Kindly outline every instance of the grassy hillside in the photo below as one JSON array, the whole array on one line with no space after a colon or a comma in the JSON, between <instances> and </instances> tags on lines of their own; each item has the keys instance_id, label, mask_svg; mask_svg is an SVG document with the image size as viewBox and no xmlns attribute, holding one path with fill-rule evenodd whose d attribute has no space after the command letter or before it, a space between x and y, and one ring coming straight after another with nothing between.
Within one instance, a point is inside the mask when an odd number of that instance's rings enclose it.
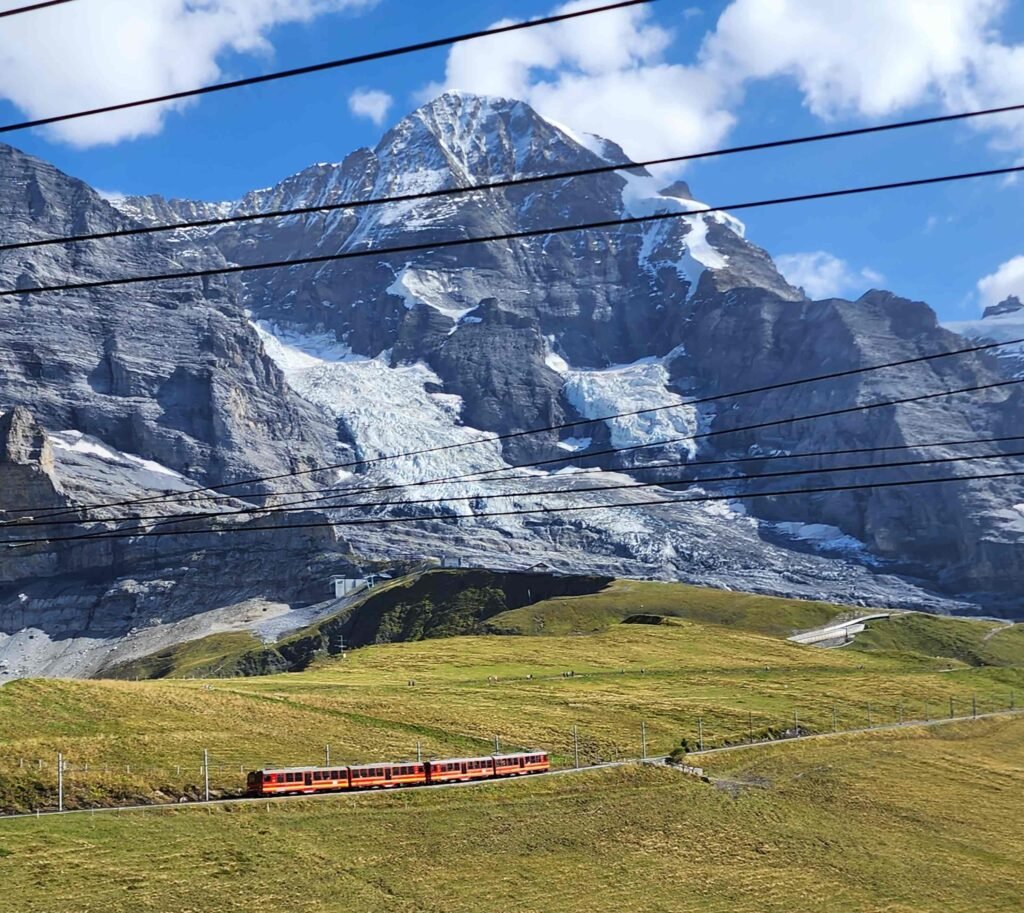
<instances>
[{"instance_id":1,"label":"grassy hillside","mask_svg":"<svg viewBox=\"0 0 1024 913\"><path fill-rule=\"evenodd\" d=\"M103 677L124 679L247 676L304 670L320 656L338 654L340 643L357 646L489 633L561 635L598 632L638 614L679 618L782 636L863 611L855 608L829 603L764 596L672 583L471 570L435 570L392 581L371 591L336 614L268 646L244 635L216 635L113 667Z\"/></svg>"},{"instance_id":2,"label":"grassy hillside","mask_svg":"<svg viewBox=\"0 0 1024 913\"><path fill-rule=\"evenodd\" d=\"M783 636L822 625L837 618L865 611L831 603L766 596L674 583L627 580L616 580L599 592L592 594L552 598L500 614L491 619L491 626L496 629L523 634L555 634L588 633L601 630L635 615L658 615L683 618L708 624L732 626L744 630Z\"/></svg>"},{"instance_id":3,"label":"grassy hillside","mask_svg":"<svg viewBox=\"0 0 1024 913\"><path fill-rule=\"evenodd\" d=\"M945 913L950 910L1019 911L1019 849L1024 837L1024 721L988 723L754 749L706 762L721 784L710 786L666 770L626 768L582 775L441 792L365 795L324 801L0 822L0 910L21 913L155 913L210 910L255 913L341 913L514 910L524 913L592 913L596 911L698 913Z\"/></svg>"},{"instance_id":4,"label":"grassy hillside","mask_svg":"<svg viewBox=\"0 0 1024 913\"><path fill-rule=\"evenodd\" d=\"M109 668L102 677L120 679L251 676L306 669L318 656L339 654L342 643L352 647L485 633L491 630L489 618L547 597L596 593L611 582L609 578L491 571L482 569L460 570L424 570L377 586L330 616L268 646L247 635L215 635Z\"/></svg>"},{"instance_id":5,"label":"grassy hillside","mask_svg":"<svg viewBox=\"0 0 1024 913\"><path fill-rule=\"evenodd\" d=\"M966 619L946 618L919 614L910 614L872 622L865 632L856 636L851 646L855 650L932 658L937 657L950 658L973 666L992 665L1019 665L1024 663L1024 624L1008 625L1001 623Z\"/></svg>"},{"instance_id":6,"label":"grassy hillside","mask_svg":"<svg viewBox=\"0 0 1024 913\"><path fill-rule=\"evenodd\" d=\"M951 698L957 713L968 712L975 694L981 711L1008 708L1012 692L1024 694L1024 668L979 667L945 659L805 647L774 637L678 619L672 626L617 625L592 635L531 637L474 636L381 645L319 660L303 673L217 681L173 680L129 682L22 681L0 688L0 807L28 809L54 803L56 753L61 750L73 766L66 779L70 805L106 804L128 796L157 799L196 794L202 749L210 748L215 789L239 789L243 771L268 764L318 762L327 743L340 762L408 758L419 743L426 756L490 751L497 735L505 746L548 748L564 763L572 754L572 727L578 725L583 758L597 760L640 754L640 722L646 722L650 753L667 754L684 739L694 743L701 725L708 746L787 729L797 720L802 730L831 730L833 708L840 728L897 720L948 715Z\"/></svg>"}]
</instances>

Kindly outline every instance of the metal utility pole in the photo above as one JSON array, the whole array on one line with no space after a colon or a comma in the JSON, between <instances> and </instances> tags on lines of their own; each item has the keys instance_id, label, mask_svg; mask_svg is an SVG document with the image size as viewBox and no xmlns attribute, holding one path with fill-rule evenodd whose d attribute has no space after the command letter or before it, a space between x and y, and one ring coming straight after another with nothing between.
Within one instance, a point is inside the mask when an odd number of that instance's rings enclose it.
<instances>
[{"instance_id":1,"label":"metal utility pole","mask_svg":"<svg viewBox=\"0 0 1024 913\"><path fill-rule=\"evenodd\" d=\"M953 697L949 697L949 717L952 719L954 716L954 701Z\"/></svg>"},{"instance_id":2,"label":"metal utility pole","mask_svg":"<svg viewBox=\"0 0 1024 913\"><path fill-rule=\"evenodd\" d=\"M58 777L58 810L63 813L64 810L64 762L62 753L58 753L57 757Z\"/></svg>"},{"instance_id":3,"label":"metal utility pole","mask_svg":"<svg viewBox=\"0 0 1024 913\"><path fill-rule=\"evenodd\" d=\"M417 740L416 749L417 763L422 762L422 755L421 742Z\"/></svg>"},{"instance_id":4,"label":"metal utility pole","mask_svg":"<svg viewBox=\"0 0 1024 913\"><path fill-rule=\"evenodd\" d=\"M574 750L575 766L576 770L580 768L579 748L578 731L578 726L574 724L573 731Z\"/></svg>"},{"instance_id":5,"label":"metal utility pole","mask_svg":"<svg viewBox=\"0 0 1024 913\"><path fill-rule=\"evenodd\" d=\"M644 721L641 721L641 728L642 754L642 760L647 760L647 748L646 725Z\"/></svg>"},{"instance_id":6,"label":"metal utility pole","mask_svg":"<svg viewBox=\"0 0 1024 913\"><path fill-rule=\"evenodd\" d=\"M837 711L835 706L833 704L832 711L832 729L833 733L838 732L837 717Z\"/></svg>"},{"instance_id":7,"label":"metal utility pole","mask_svg":"<svg viewBox=\"0 0 1024 913\"><path fill-rule=\"evenodd\" d=\"M798 712L795 708L793 715L794 723L794 737L799 738L800 734Z\"/></svg>"},{"instance_id":8,"label":"metal utility pole","mask_svg":"<svg viewBox=\"0 0 1024 913\"><path fill-rule=\"evenodd\" d=\"M494 741L495 749L495 754L499 754L501 750L500 744L500 740L499 736L495 735Z\"/></svg>"},{"instance_id":9,"label":"metal utility pole","mask_svg":"<svg viewBox=\"0 0 1024 913\"><path fill-rule=\"evenodd\" d=\"M976 693L972 695L972 717L975 718L977 717L977 697Z\"/></svg>"},{"instance_id":10,"label":"metal utility pole","mask_svg":"<svg viewBox=\"0 0 1024 913\"><path fill-rule=\"evenodd\" d=\"M753 721L753 717L752 712L748 712L748 729L749 741L751 744L754 742Z\"/></svg>"},{"instance_id":11,"label":"metal utility pole","mask_svg":"<svg viewBox=\"0 0 1024 913\"><path fill-rule=\"evenodd\" d=\"M872 728L871 705L870 702L867 706L867 728Z\"/></svg>"},{"instance_id":12,"label":"metal utility pole","mask_svg":"<svg viewBox=\"0 0 1024 913\"><path fill-rule=\"evenodd\" d=\"M328 743L325 747L325 767L331 767L330 752L330 746Z\"/></svg>"},{"instance_id":13,"label":"metal utility pole","mask_svg":"<svg viewBox=\"0 0 1024 913\"><path fill-rule=\"evenodd\" d=\"M700 751L704 751L703 724L702 717L698 717L698 746Z\"/></svg>"},{"instance_id":14,"label":"metal utility pole","mask_svg":"<svg viewBox=\"0 0 1024 913\"><path fill-rule=\"evenodd\" d=\"M209 767L209 762L208 749L204 749L203 754L204 785L205 801L210 802Z\"/></svg>"},{"instance_id":15,"label":"metal utility pole","mask_svg":"<svg viewBox=\"0 0 1024 913\"><path fill-rule=\"evenodd\" d=\"M899 705L899 724L902 725L904 721L904 706L902 700Z\"/></svg>"}]
</instances>

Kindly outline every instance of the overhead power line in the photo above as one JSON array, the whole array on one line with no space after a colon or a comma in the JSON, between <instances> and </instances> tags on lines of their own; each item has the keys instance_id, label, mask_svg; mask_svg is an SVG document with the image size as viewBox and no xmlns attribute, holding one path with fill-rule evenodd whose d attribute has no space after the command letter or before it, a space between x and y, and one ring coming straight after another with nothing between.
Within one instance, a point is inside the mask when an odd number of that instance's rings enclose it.
<instances>
[{"instance_id":1,"label":"overhead power line","mask_svg":"<svg viewBox=\"0 0 1024 913\"><path fill-rule=\"evenodd\" d=\"M513 492L480 493L407 500L388 500L369 502L345 502L320 505L317 509L321 511L386 508L404 508L432 504L441 506L457 503L550 496L567 496L614 491L666 488L681 485L695 487L726 482L741 484L789 477L904 468L928 465L969 463L984 460L1007 459L1024 457L1024 450L1015 452L945 457L915 460L776 471L750 476L723 475L700 479L684 478L568 488L547 488ZM275 507L240 511L233 514L277 516L308 512L310 507L293 506L281 508ZM192 517L161 517L152 529L160 529L219 516L215 514L207 516L200 514ZM90 535L95 539L109 538L112 534L121 537L135 533L145 536L149 531L142 525L126 529L100 531ZM741 500L746 494L738 491L733 496ZM198 532L216 531L212 526ZM49 541L61 541L62 537L55 537ZM178 532L193 532L187 529Z\"/></svg>"},{"instance_id":2,"label":"overhead power line","mask_svg":"<svg viewBox=\"0 0 1024 913\"><path fill-rule=\"evenodd\" d=\"M340 202L153 225L84 234L37 239L0 245L0 253L23 249L111 239L198 228L207 228L279 218L318 214L383 205L398 204L527 186L541 183L607 174L731 155L854 137L1014 112L1024 111L1024 104L1019 104L850 129L723 148L688 154L563 171L502 180L466 186Z\"/></svg>"},{"instance_id":3,"label":"overhead power line","mask_svg":"<svg viewBox=\"0 0 1024 913\"><path fill-rule=\"evenodd\" d=\"M642 409L599 416L520 431L489 435L475 440L425 448L365 459L353 460L314 468L263 476L192 489L184 493L169 493L55 510L45 506L8 508L7 513L35 511L44 513L51 519L82 512L160 502L173 502L180 499L193 500L202 493L248 486L335 470L363 467L396 460L439 453L614 420L620 418L706 404L746 396L778 391L812 383L817 383L996 349L1024 342L1024 337L1000 342L984 343L953 350L789 380ZM561 457L489 470L478 470L462 474L408 485L442 483L484 475L599 456L629 452L633 450L682 442L693 438L674 438L636 446L568 454ZM708 435L758 429L765 426L761 424L707 432ZM928 395L924 398L976 391L975 387ZM1020 381L998 382L995 386L1010 386ZM856 406L839 412L855 411L869 406ZM826 417L837 413L824 411L816 417ZM900 404L918 399L893 401L887 404ZM785 419L770 424L780 424L794 419ZM379 486L373 490L385 490L386 486Z\"/></svg>"},{"instance_id":4,"label":"overhead power line","mask_svg":"<svg viewBox=\"0 0 1024 913\"><path fill-rule=\"evenodd\" d=\"M1024 470L978 475L863 483L738 494L733 493L716 495L596 504L511 509L476 513L471 515L431 514L403 517L380 517L279 524L268 526L237 526L218 529L184 531L156 530L141 534L130 532L121 534L114 532L101 537L94 533L68 537L49 537L19 540L6 543L11 548L55 542L88 541L95 543L103 539L232 534L303 529L339 528L421 522L457 522L487 518L532 515L544 515L677 505L681 504L747 500L775 497L806 496L815 494L883 489L955 482L967 483L971 482L1024 476Z\"/></svg>"},{"instance_id":5,"label":"overhead power line","mask_svg":"<svg viewBox=\"0 0 1024 913\"><path fill-rule=\"evenodd\" d=\"M175 101L317 73L335 70L351 66L454 45L474 40L571 20L609 11L649 4L657 0L623 0L589 9L561 13L537 19L470 32L285 70L181 91L4 125L0 125L0 134L40 127L96 115Z\"/></svg>"},{"instance_id":6,"label":"overhead power line","mask_svg":"<svg viewBox=\"0 0 1024 913\"><path fill-rule=\"evenodd\" d=\"M303 495L301 500L215 513L128 515L91 519L22 519L0 522L0 530L48 527L76 526L95 523L109 524L126 522L167 521L181 522L205 518L256 514L283 507L304 505L303 510L328 509L349 506L369 506L364 502L324 506L322 502L329 499L379 493L384 491L436 486L447 483L429 479L406 483L391 483L364 487L325 491L322 496L308 490L275 491L275 497L283 495ZM591 475L621 475L668 469L698 469L710 466L759 463L910 450L924 450L945 447L997 444L1024 441L1024 435L908 443L896 445L826 450L785 452L701 460L682 460L660 461L619 469L599 467L581 468L571 474L573 479ZM510 482L537 481L537 476L509 476L497 481ZM238 496L221 496L202 499L213 502L239 500ZM759 474L747 476L730 476L738 481L759 479ZM696 477L687 481L699 484L713 479ZM473 480L471 471L463 481L493 481L488 479ZM564 481L566 477L548 477L550 481ZM529 468L529 464L519 464L512 469ZM486 498L492 495L482 493L471 497ZM528 493L508 492L509 497ZM188 499L176 499L175 503L187 503ZM11 513L25 509L8 508ZM394 505L400 502L389 501L385 504ZM651 484L674 484L657 481ZM441 502L445 498L429 499Z\"/></svg>"},{"instance_id":7,"label":"overhead power line","mask_svg":"<svg viewBox=\"0 0 1024 913\"><path fill-rule=\"evenodd\" d=\"M16 8L0 11L0 19L40 10L47 8L74 2L74 0L44 0L44 2L38 2Z\"/></svg>"},{"instance_id":8,"label":"overhead power line","mask_svg":"<svg viewBox=\"0 0 1024 913\"><path fill-rule=\"evenodd\" d=\"M1018 385L1024 382L1023 378L974 386L858 405L801 416L791 416L728 429L723 429L606 451L615 454L674 443L689 442L714 437L845 414L940 398L947 396ZM340 505L323 505L324 501L350 496L351 492L341 491L313 498L309 498L296 504L191 515L192 520L203 519L207 520L235 516L255 514L273 516L319 509L327 510ZM483 481L480 477L525 468L525 464L473 472L434 480L430 484L462 480L475 475L474 481ZM68 525L36 520L22 524L17 521L5 527ZM573 459L572 455L561 458L534 461L528 465L532 467ZM406 485L396 484L377 487L377 491L406 488L426 483L410 483ZM133 533L145 528L140 523L129 530L121 530L119 538L133 537ZM46 537L46 541L75 541L73 537ZM160 517L167 522L184 522L182 517ZM400 506L402 501L387 502L391 506ZM92 533L85 537L103 536L103 533ZM137 522L139 518L131 517L130 521ZM16 539L11 542L33 541ZM339 506L361 506L356 504ZM90 522L110 522L99 520Z\"/></svg>"},{"instance_id":9,"label":"overhead power line","mask_svg":"<svg viewBox=\"0 0 1024 913\"><path fill-rule=\"evenodd\" d=\"M375 257L459 248L479 244L555 236L572 233L655 223L710 214L822 200L962 181L986 177L1024 173L1024 165L811 193L711 207L703 207L683 212L669 212L488 235L365 249L275 261L136 276L0 290L0 296L13 296L118 287L151 282L161 282L229 275Z\"/></svg>"}]
</instances>

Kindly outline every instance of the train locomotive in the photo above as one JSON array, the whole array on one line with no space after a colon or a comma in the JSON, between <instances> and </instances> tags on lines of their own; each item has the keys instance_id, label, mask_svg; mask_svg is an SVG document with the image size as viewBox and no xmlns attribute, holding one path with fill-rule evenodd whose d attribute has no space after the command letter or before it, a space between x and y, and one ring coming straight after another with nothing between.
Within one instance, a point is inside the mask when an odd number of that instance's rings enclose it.
<instances>
[{"instance_id":1,"label":"train locomotive","mask_svg":"<svg viewBox=\"0 0 1024 913\"><path fill-rule=\"evenodd\" d=\"M550 768L550 758L548 752L533 751L477 757L384 763L350 766L271 768L253 771L248 774L245 795L249 797L267 797L287 795L304 795L355 790L421 786L520 776L548 772Z\"/></svg>"}]
</instances>

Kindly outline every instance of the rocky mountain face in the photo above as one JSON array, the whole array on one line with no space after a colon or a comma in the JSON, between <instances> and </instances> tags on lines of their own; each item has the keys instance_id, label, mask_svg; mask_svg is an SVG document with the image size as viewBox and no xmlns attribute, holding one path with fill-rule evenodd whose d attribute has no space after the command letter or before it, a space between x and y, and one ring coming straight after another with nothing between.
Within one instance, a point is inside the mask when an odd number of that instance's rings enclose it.
<instances>
[{"instance_id":1,"label":"rocky mountain face","mask_svg":"<svg viewBox=\"0 0 1024 913\"><path fill-rule=\"evenodd\" d=\"M996 350L996 357L1002 362L1004 371L1015 377L1024 376L1024 342L1014 342L1018 340L1024 340L1024 305L1017 296L1010 296L1003 301L985 308L982 320L954 322L946 324L947 329L970 339L988 342L1013 343Z\"/></svg>"},{"instance_id":2,"label":"rocky mountain face","mask_svg":"<svg viewBox=\"0 0 1024 913\"><path fill-rule=\"evenodd\" d=\"M391 485L501 469L497 481L464 481L389 492L369 513L400 524L348 527L351 511L282 514L273 521L285 527L308 515L338 524L324 536L282 529L273 535L296 566L315 569L452 551L480 564L521 568L540 560L565 570L680 578L719 585L877 603L1009 611L1024 573L1024 488L1014 478L745 500L743 492L978 474L1014 466L1009 462L866 470L704 485L684 493L734 494L735 500L648 508L639 501L680 495L674 480L724 475L684 463L773 453L780 459L732 467L736 476L992 452L1000 447L913 449L845 457L785 458L804 451L909 445L1012 434L1022 416L1021 393L1013 387L734 432L729 430L854 405L987 383L1006 376L1007 362L982 353L601 422L605 416L962 347L965 328L941 328L927 305L875 290L857 301L807 301L726 213L685 215L700 206L682 182L666 187L642 169L447 196L443 191L510 177L576 170L627 161L619 146L598 137L573 135L517 101L448 93L404 119L376 144L231 202L207 203L144 197L110 203L45 163L0 146L0 218L6 241L431 192L425 199L81 244L0 252L3 286L346 254L334 262L246 272L232 279L184 280L86 292L0 297L0 410L11 416L3 479L45 479L63 503L125 500L143 491L181 490L359 460L352 472L315 473L230 491L240 499L326 486ZM166 537L155 558L151 541L141 537L85 547L107 549L89 597L98 608L146 556L145 600L187 616L271 595L290 604L312 593L312 577L260 586L261 543L245 561L224 535ZM0 641L35 623L27 602L57 598L37 562L49 560L67 593L81 574L82 544L53 542L0 558ZM433 249L438 242L655 214L678 213L670 220ZM172 598L182 583L160 573L185 552L195 573L188 608ZM241 561L257 579L228 588L219 569ZM514 433L569 422L572 428L480 443L481 432ZM602 493L578 489L656 480L664 487ZM565 458L515 482L518 463ZM555 512L469 519L470 513L554 508ZM71 639L89 631L64 614L56 627ZM680 438L673 443L608 455L587 454ZM1019 307L1011 303L978 323L1011 319ZM426 448L433 453L377 462L380 457ZM569 474L569 465L615 474ZM400 501L433 497L445 503L409 505ZM189 509L160 501L163 515ZM577 513L557 508L614 506ZM45 469L47 439L55 457Z\"/></svg>"}]
</instances>

